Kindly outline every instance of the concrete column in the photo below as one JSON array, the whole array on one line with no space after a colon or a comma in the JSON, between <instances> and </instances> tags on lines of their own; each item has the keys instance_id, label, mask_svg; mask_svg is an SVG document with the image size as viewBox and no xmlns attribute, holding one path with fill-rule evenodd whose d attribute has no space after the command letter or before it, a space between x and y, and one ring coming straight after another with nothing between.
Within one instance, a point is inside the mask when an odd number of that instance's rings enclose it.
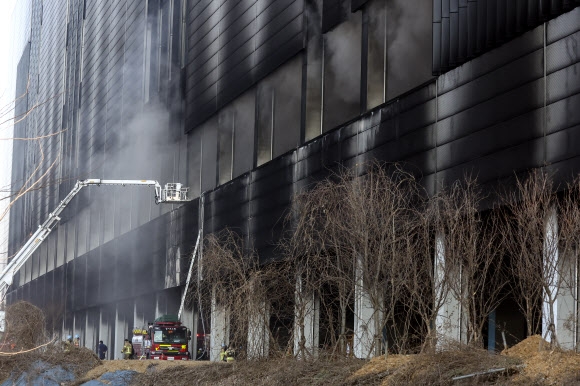
<instances>
[{"instance_id":1,"label":"concrete column","mask_svg":"<svg viewBox=\"0 0 580 386\"><path fill-rule=\"evenodd\" d=\"M97 328L96 323L99 323L96 320L96 311L97 310L93 309L86 310L84 334L84 340L81 334L81 345L88 348L96 353L96 343L98 343L98 340L96 336L96 332Z\"/></svg>"},{"instance_id":2,"label":"concrete column","mask_svg":"<svg viewBox=\"0 0 580 386\"><path fill-rule=\"evenodd\" d=\"M219 357L222 345L229 345L229 315L226 308L222 305L218 304L215 294L215 288L212 294L211 309L211 323L210 329L211 333L210 350L210 361L219 361Z\"/></svg>"},{"instance_id":3,"label":"concrete column","mask_svg":"<svg viewBox=\"0 0 580 386\"><path fill-rule=\"evenodd\" d=\"M448 279L448 275L457 280L461 280L461 274L460 267L456 267L455 273L450 273L446 271L451 267L446 266L444 235L440 233L436 235L435 244L435 280L434 280L436 288L439 288L437 296L446 296L445 302L436 315L435 326L437 337L437 344L439 348L443 340L448 340L466 343L467 339L464 316L461 303L451 291L447 291L443 286L441 282Z\"/></svg>"},{"instance_id":4,"label":"concrete column","mask_svg":"<svg viewBox=\"0 0 580 386\"><path fill-rule=\"evenodd\" d=\"M355 278L354 311L354 325L353 348L353 353L356 358L370 358L374 356L376 345L381 345L381 331L378 331L377 324L377 320L382 322L382 314L381 310L377 310L373 307L371 299L367 290L364 284L360 258L358 258L356 263ZM379 347L379 353L381 348Z\"/></svg>"},{"instance_id":5,"label":"concrete column","mask_svg":"<svg viewBox=\"0 0 580 386\"><path fill-rule=\"evenodd\" d=\"M184 304L184 308L182 311L181 320L183 325L187 327L191 331L192 337L191 341L189 342L190 348L190 354L192 359L196 359L197 345L197 325L198 315L193 308L189 309ZM182 288L182 296L184 290Z\"/></svg>"},{"instance_id":6,"label":"concrete column","mask_svg":"<svg viewBox=\"0 0 580 386\"><path fill-rule=\"evenodd\" d=\"M121 348L123 347L124 341L125 338L130 339L126 336L128 328L122 308L118 303L115 311L115 334L114 345L113 345L115 349L113 359L123 359L123 356L121 352Z\"/></svg>"},{"instance_id":7,"label":"concrete column","mask_svg":"<svg viewBox=\"0 0 580 386\"><path fill-rule=\"evenodd\" d=\"M147 328L145 318L143 311L143 307L140 306L141 299L137 298L136 300L135 298L133 317L134 322L134 326L130 326L130 327L135 328Z\"/></svg>"},{"instance_id":8,"label":"concrete column","mask_svg":"<svg viewBox=\"0 0 580 386\"><path fill-rule=\"evenodd\" d=\"M265 299L253 299L248 306L248 328L247 351L248 359L254 359L267 358L269 354L269 329L270 309L269 305Z\"/></svg>"},{"instance_id":9,"label":"concrete column","mask_svg":"<svg viewBox=\"0 0 580 386\"><path fill-rule=\"evenodd\" d=\"M319 335L320 305L320 299L312 293L309 294L304 290L301 277L298 277L296 282L295 301L294 332L294 355L300 358L311 356L318 357ZM304 345L303 347L305 352L301 352L301 340L304 335Z\"/></svg>"},{"instance_id":10,"label":"concrete column","mask_svg":"<svg viewBox=\"0 0 580 386\"><path fill-rule=\"evenodd\" d=\"M108 350L106 357L107 359L114 358L113 354L115 350L111 337L111 333L110 328L107 317L108 315L100 308L99 317L99 340L103 340L106 346L107 344Z\"/></svg>"},{"instance_id":11,"label":"concrete column","mask_svg":"<svg viewBox=\"0 0 580 386\"><path fill-rule=\"evenodd\" d=\"M576 297L577 275L576 258L561 258L559 246L557 209L553 207L546 222L544 244L544 272L545 278L548 282L548 287L552 294L557 293L554 305L554 321L550 320L549 299L545 290L542 317L542 334L549 343L553 339L549 331L552 324L559 344L566 349L574 349L577 341L577 328L578 322Z\"/></svg>"}]
</instances>

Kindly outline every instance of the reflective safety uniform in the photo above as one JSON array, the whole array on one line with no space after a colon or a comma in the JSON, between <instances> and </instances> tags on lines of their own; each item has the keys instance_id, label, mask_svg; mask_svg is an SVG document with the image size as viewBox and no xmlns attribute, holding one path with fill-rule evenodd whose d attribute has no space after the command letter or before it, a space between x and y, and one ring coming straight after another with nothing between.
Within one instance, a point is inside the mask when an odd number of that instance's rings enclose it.
<instances>
[{"instance_id":1,"label":"reflective safety uniform","mask_svg":"<svg viewBox=\"0 0 580 386\"><path fill-rule=\"evenodd\" d=\"M132 347L130 343L129 342L125 342L122 352L124 356L124 359L130 359L132 352Z\"/></svg>"},{"instance_id":2,"label":"reflective safety uniform","mask_svg":"<svg viewBox=\"0 0 580 386\"><path fill-rule=\"evenodd\" d=\"M222 348L220 354L220 361L224 361L225 363L226 359L226 352L224 348Z\"/></svg>"},{"instance_id":3,"label":"reflective safety uniform","mask_svg":"<svg viewBox=\"0 0 580 386\"><path fill-rule=\"evenodd\" d=\"M235 354L234 350L232 350L228 349L226 352L226 360L228 363L231 362L235 361Z\"/></svg>"}]
</instances>

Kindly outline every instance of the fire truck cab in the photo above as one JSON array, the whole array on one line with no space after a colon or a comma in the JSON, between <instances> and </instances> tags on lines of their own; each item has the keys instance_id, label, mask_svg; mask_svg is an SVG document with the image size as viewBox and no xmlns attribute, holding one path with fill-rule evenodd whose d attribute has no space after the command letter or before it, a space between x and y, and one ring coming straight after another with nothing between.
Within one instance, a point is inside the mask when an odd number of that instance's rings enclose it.
<instances>
[{"instance_id":1,"label":"fire truck cab","mask_svg":"<svg viewBox=\"0 0 580 386\"><path fill-rule=\"evenodd\" d=\"M163 360L187 360L191 359L189 349L189 343L191 339L191 331L181 323L176 315L164 315L156 319L154 323L150 323L148 329L151 340L150 359Z\"/></svg>"}]
</instances>

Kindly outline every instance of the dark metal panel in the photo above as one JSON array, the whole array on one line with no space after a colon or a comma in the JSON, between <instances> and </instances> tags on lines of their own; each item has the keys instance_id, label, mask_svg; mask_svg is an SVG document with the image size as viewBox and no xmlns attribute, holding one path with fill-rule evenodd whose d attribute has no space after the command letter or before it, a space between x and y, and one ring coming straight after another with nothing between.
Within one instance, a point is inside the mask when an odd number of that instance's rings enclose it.
<instances>
[{"instance_id":1,"label":"dark metal panel","mask_svg":"<svg viewBox=\"0 0 580 386\"><path fill-rule=\"evenodd\" d=\"M432 39L433 37L432 66L432 72L434 75L440 73L442 70L441 42L441 38L442 32L441 22L434 22L433 24Z\"/></svg>"},{"instance_id":2,"label":"dark metal panel","mask_svg":"<svg viewBox=\"0 0 580 386\"><path fill-rule=\"evenodd\" d=\"M564 130L559 131L546 136L546 160L547 164L552 164L571 158L578 156L578 150L580 147L580 126L577 125Z\"/></svg>"},{"instance_id":3,"label":"dark metal panel","mask_svg":"<svg viewBox=\"0 0 580 386\"><path fill-rule=\"evenodd\" d=\"M528 0L517 0L516 9L516 33L522 33L527 27L528 5Z\"/></svg>"},{"instance_id":4,"label":"dark metal panel","mask_svg":"<svg viewBox=\"0 0 580 386\"><path fill-rule=\"evenodd\" d=\"M441 60L440 65L443 70L449 68L450 56L450 46L451 42L450 37L450 11L449 4L450 0L442 0L441 19L441 46L440 50L441 54Z\"/></svg>"},{"instance_id":5,"label":"dark metal panel","mask_svg":"<svg viewBox=\"0 0 580 386\"><path fill-rule=\"evenodd\" d=\"M438 115L439 119L445 118L483 101L487 100L504 92L514 89L531 81L537 80L543 76L543 53L539 50L532 53L512 62L507 65L476 79L449 92L442 95L438 98Z\"/></svg>"},{"instance_id":6,"label":"dark metal panel","mask_svg":"<svg viewBox=\"0 0 580 386\"><path fill-rule=\"evenodd\" d=\"M513 176L514 172L519 172L539 167L543 165L543 139L541 138L519 144L516 146L505 149L499 150L493 153L466 163L458 165L449 169L438 171L437 178L440 183L448 183L454 181L463 179L466 174L470 174L477 176L479 184L485 184L491 181Z\"/></svg>"},{"instance_id":7,"label":"dark metal panel","mask_svg":"<svg viewBox=\"0 0 580 386\"><path fill-rule=\"evenodd\" d=\"M575 64L580 61L580 50L571 48L574 47L579 47L580 41L580 31L554 42L546 47L546 71L548 75L554 72Z\"/></svg>"},{"instance_id":8,"label":"dark metal panel","mask_svg":"<svg viewBox=\"0 0 580 386\"><path fill-rule=\"evenodd\" d=\"M478 5L477 0L468 0L467 14L468 18L467 25L467 57L469 58L475 56L477 47L477 37L478 9Z\"/></svg>"},{"instance_id":9,"label":"dark metal panel","mask_svg":"<svg viewBox=\"0 0 580 386\"><path fill-rule=\"evenodd\" d=\"M537 109L512 119L492 126L485 127L468 135L453 141L440 145L437 150L437 170L444 170L463 163L479 158L492 153L498 149L511 147L523 142L542 136L543 132L542 128L543 116L541 109Z\"/></svg>"},{"instance_id":10,"label":"dark metal panel","mask_svg":"<svg viewBox=\"0 0 580 386\"><path fill-rule=\"evenodd\" d=\"M323 5L322 8L322 33L326 33L332 29L347 18L347 12L346 5L347 1L339 0L322 0Z\"/></svg>"},{"instance_id":11,"label":"dark metal panel","mask_svg":"<svg viewBox=\"0 0 580 386\"><path fill-rule=\"evenodd\" d=\"M459 55L460 34L459 27L459 0L450 0L450 14L449 39L450 43L449 54L449 63L452 67L456 66L459 61L458 57Z\"/></svg>"},{"instance_id":12,"label":"dark metal panel","mask_svg":"<svg viewBox=\"0 0 580 386\"><path fill-rule=\"evenodd\" d=\"M99 304L100 301L99 296L101 281L106 282L105 272L102 272L101 267L100 254L101 248L96 248L88 253L88 256L86 266L86 302L87 306ZM106 269L103 266L103 271Z\"/></svg>"},{"instance_id":13,"label":"dark metal panel","mask_svg":"<svg viewBox=\"0 0 580 386\"><path fill-rule=\"evenodd\" d=\"M487 0L486 32L486 40L485 44L486 46L486 50L490 49L496 45L496 38L497 26L500 22L497 17L498 16L497 11L498 5L498 1L503 4L503 0Z\"/></svg>"},{"instance_id":14,"label":"dark metal panel","mask_svg":"<svg viewBox=\"0 0 580 386\"><path fill-rule=\"evenodd\" d=\"M404 136L410 132L434 123L436 119L436 100L431 100L416 107L408 111L401 113L398 118L399 120L398 136Z\"/></svg>"},{"instance_id":15,"label":"dark metal panel","mask_svg":"<svg viewBox=\"0 0 580 386\"><path fill-rule=\"evenodd\" d=\"M546 87L547 103L549 104L580 92L580 63L575 64L555 72L547 76L546 81Z\"/></svg>"},{"instance_id":16,"label":"dark metal panel","mask_svg":"<svg viewBox=\"0 0 580 386\"><path fill-rule=\"evenodd\" d=\"M459 27L458 36L458 54L457 63L461 63L465 61L467 57L468 33L468 15L467 0L459 0L458 17L458 29Z\"/></svg>"},{"instance_id":17,"label":"dark metal panel","mask_svg":"<svg viewBox=\"0 0 580 386\"><path fill-rule=\"evenodd\" d=\"M528 1L528 6L527 11L528 9L527 21L528 27L533 27L537 25L539 21L539 1L542 1L540 0L531 0L533 1Z\"/></svg>"},{"instance_id":18,"label":"dark metal panel","mask_svg":"<svg viewBox=\"0 0 580 386\"><path fill-rule=\"evenodd\" d=\"M234 153L233 172L232 174L234 178L252 169L253 165L254 151L255 111L255 90L250 90L235 101L233 107L235 113L234 144Z\"/></svg>"},{"instance_id":19,"label":"dark metal panel","mask_svg":"<svg viewBox=\"0 0 580 386\"><path fill-rule=\"evenodd\" d=\"M362 8L369 0L351 0L351 12L355 12Z\"/></svg>"},{"instance_id":20,"label":"dark metal panel","mask_svg":"<svg viewBox=\"0 0 580 386\"><path fill-rule=\"evenodd\" d=\"M476 35L475 52L476 54L480 54L484 52L486 47L487 28L489 21L487 18L487 4L488 0L477 0L477 15L476 22L477 24L476 31L477 37Z\"/></svg>"},{"instance_id":21,"label":"dark metal panel","mask_svg":"<svg viewBox=\"0 0 580 386\"><path fill-rule=\"evenodd\" d=\"M580 30L580 7L578 7L573 10L565 14L560 16L557 20L549 21L546 27L546 36L547 44L550 44L556 41L576 32Z\"/></svg>"},{"instance_id":22,"label":"dark metal panel","mask_svg":"<svg viewBox=\"0 0 580 386\"><path fill-rule=\"evenodd\" d=\"M546 120L547 124L546 129L546 133L552 133L580 124L580 109L576 108L580 105L580 95L576 94L565 99L559 100L559 101L548 105L546 109Z\"/></svg>"},{"instance_id":23,"label":"dark metal panel","mask_svg":"<svg viewBox=\"0 0 580 386\"><path fill-rule=\"evenodd\" d=\"M212 189L216 186L217 180L217 117L215 117L204 124L202 138L202 166L201 189L203 191Z\"/></svg>"},{"instance_id":24,"label":"dark metal panel","mask_svg":"<svg viewBox=\"0 0 580 386\"><path fill-rule=\"evenodd\" d=\"M496 97L449 117L438 121L437 140L437 144L443 144L460 138L470 133L491 125L507 120L543 106L543 80L537 80L526 84L518 88L509 91Z\"/></svg>"},{"instance_id":25,"label":"dark metal panel","mask_svg":"<svg viewBox=\"0 0 580 386\"><path fill-rule=\"evenodd\" d=\"M496 1L496 14L495 19L496 17L495 25L496 23L495 37L495 41L499 44L506 40L507 33L506 31L507 17L507 12L509 1L504 0Z\"/></svg>"}]
</instances>

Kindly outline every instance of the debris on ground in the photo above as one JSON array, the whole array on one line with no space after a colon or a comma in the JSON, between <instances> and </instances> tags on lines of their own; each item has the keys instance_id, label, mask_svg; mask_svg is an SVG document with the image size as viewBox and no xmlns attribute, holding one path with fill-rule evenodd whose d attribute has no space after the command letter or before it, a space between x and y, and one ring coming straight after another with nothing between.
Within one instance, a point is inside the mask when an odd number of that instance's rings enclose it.
<instances>
[{"instance_id":1,"label":"debris on ground","mask_svg":"<svg viewBox=\"0 0 580 386\"><path fill-rule=\"evenodd\" d=\"M457 344L441 347L429 353L405 355L388 355L366 360L351 358L320 358L316 360L298 360L290 358L255 361L242 361L230 363L199 361L99 360L93 352L85 348L68 347L59 342L51 341L40 349L21 353L4 353L0 357L0 386L18 385L113 386L142 386L168 384L173 386L188 385L278 385L282 386L315 385L374 385L378 386L419 385L471 385L484 384L507 385L567 385L580 384L580 354L554 349L539 336L532 336L497 355L483 349Z\"/></svg>"}]
</instances>

